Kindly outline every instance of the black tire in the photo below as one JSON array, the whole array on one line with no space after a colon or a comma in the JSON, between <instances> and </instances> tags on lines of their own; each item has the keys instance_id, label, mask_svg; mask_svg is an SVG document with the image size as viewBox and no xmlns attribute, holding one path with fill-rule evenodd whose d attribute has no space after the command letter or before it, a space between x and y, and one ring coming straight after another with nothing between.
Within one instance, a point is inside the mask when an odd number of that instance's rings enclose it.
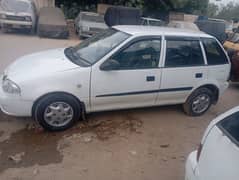
<instances>
[{"instance_id":1,"label":"black tire","mask_svg":"<svg viewBox=\"0 0 239 180\"><path fill-rule=\"evenodd\" d=\"M9 31L7 27L3 26L2 27L2 32L4 33L8 33L8 31Z\"/></svg>"},{"instance_id":2,"label":"black tire","mask_svg":"<svg viewBox=\"0 0 239 180\"><path fill-rule=\"evenodd\" d=\"M79 120L81 116L81 106L77 99L70 95L62 93L53 93L55 94L50 94L43 97L38 101L35 107L33 114L34 119L39 122L39 123L45 130L52 131L62 131L67 129L73 126L75 122ZM72 118L68 123L63 125L64 126L55 126L51 124L48 123L44 117L44 114L48 106L57 102L61 102L65 103L71 107L72 109L73 114Z\"/></svg>"},{"instance_id":3,"label":"black tire","mask_svg":"<svg viewBox=\"0 0 239 180\"><path fill-rule=\"evenodd\" d=\"M199 116L203 114L209 109L212 104L213 98L214 97L212 91L210 89L206 88L200 88L196 90L191 94L183 105L184 112L188 115L191 116ZM205 110L204 110L201 112L195 112L193 109L193 103L196 98L200 96L201 95L205 95L209 98L209 102L208 106L205 106Z\"/></svg>"}]
</instances>

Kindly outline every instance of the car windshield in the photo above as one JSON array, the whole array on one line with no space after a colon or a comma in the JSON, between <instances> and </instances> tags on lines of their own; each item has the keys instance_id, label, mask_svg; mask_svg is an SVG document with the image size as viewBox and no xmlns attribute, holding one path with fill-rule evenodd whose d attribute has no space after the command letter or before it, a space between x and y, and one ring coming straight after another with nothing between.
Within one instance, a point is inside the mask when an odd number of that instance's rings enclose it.
<instances>
[{"instance_id":1,"label":"car windshield","mask_svg":"<svg viewBox=\"0 0 239 180\"><path fill-rule=\"evenodd\" d=\"M235 33L232 37L227 40L234 43L238 43L239 41L239 34L237 33Z\"/></svg>"},{"instance_id":2,"label":"car windshield","mask_svg":"<svg viewBox=\"0 0 239 180\"><path fill-rule=\"evenodd\" d=\"M87 21L98 22L103 23L104 21L104 20L103 16L96 14L88 14L86 13L85 15L83 12L81 16L83 17L81 17L83 21Z\"/></svg>"},{"instance_id":3,"label":"car windshield","mask_svg":"<svg viewBox=\"0 0 239 180\"><path fill-rule=\"evenodd\" d=\"M7 11L11 11L19 13L20 12L28 12L30 8L30 4L24 1L20 0L3 0L1 3L2 8Z\"/></svg>"},{"instance_id":4,"label":"car windshield","mask_svg":"<svg viewBox=\"0 0 239 180\"><path fill-rule=\"evenodd\" d=\"M81 66L89 66L95 63L96 62L128 38L130 35L126 33L113 29L108 29L86 40L74 47L67 48L65 51L66 56L73 62Z\"/></svg>"},{"instance_id":5,"label":"car windshield","mask_svg":"<svg viewBox=\"0 0 239 180\"><path fill-rule=\"evenodd\" d=\"M149 23L149 25L154 26L161 26L161 21L156 21L150 20Z\"/></svg>"}]
</instances>

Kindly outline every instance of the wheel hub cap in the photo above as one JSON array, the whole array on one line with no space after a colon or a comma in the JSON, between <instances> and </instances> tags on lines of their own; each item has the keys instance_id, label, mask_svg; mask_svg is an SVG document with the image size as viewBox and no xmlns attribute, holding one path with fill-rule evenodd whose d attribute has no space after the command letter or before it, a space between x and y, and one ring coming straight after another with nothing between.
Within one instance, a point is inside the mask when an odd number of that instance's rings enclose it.
<instances>
[{"instance_id":1,"label":"wheel hub cap","mask_svg":"<svg viewBox=\"0 0 239 180\"><path fill-rule=\"evenodd\" d=\"M44 114L44 118L47 123L52 126L56 126L58 127L63 126L70 122L72 120L73 116L73 111L72 107L68 104L64 102L54 102L46 107Z\"/></svg>"},{"instance_id":2,"label":"wheel hub cap","mask_svg":"<svg viewBox=\"0 0 239 180\"><path fill-rule=\"evenodd\" d=\"M209 107L210 103L210 98L207 94L204 94L197 96L194 100L192 104L192 110L196 113L201 113L205 111Z\"/></svg>"}]
</instances>

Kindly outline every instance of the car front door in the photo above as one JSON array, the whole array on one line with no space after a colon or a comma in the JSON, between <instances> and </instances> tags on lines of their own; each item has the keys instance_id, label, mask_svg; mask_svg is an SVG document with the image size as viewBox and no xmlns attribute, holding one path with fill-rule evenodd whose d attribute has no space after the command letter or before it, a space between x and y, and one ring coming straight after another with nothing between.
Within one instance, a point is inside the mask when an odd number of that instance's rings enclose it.
<instances>
[{"instance_id":1,"label":"car front door","mask_svg":"<svg viewBox=\"0 0 239 180\"><path fill-rule=\"evenodd\" d=\"M160 86L161 74L161 69L158 68L158 65L161 58L161 38L159 37L154 38L150 37L144 37L146 38L135 39L126 44L126 45L115 53L108 59L98 65L92 67L91 88L91 111L119 109L133 107L151 106L155 104L157 93Z\"/></svg>"},{"instance_id":2,"label":"car front door","mask_svg":"<svg viewBox=\"0 0 239 180\"><path fill-rule=\"evenodd\" d=\"M199 83L206 79L207 79L207 70L205 67L205 60L202 51L202 46L198 38L184 37L165 37L164 45L165 49L165 58L164 67L162 70L162 75L160 92L159 92L157 100L157 104L170 104L183 103L186 99L192 89Z\"/></svg>"}]
</instances>

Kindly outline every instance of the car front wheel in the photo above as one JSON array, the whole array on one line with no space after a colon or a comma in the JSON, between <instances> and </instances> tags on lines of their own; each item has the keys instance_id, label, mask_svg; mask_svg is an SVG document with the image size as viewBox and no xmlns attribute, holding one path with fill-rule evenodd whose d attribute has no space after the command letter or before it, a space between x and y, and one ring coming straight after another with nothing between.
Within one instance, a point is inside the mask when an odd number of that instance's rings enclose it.
<instances>
[{"instance_id":1,"label":"car front wheel","mask_svg":"<svg viewBox=\"0 0 239 180\"><path fill-rule=\"evenodd\" d=\"M45 96L38 101L35 107L34 117L44 129L51 131L59 131L67 129L71 127L76 121L80 119L81 109L80 103L72 96L67 94L55 93L57 94L53 94Z\"/></svg>"},{"instance_id":2,"label":"car front wheel","mask_svg":"<svg viewBox=\"0 0 239 180\"><path fill-rule=\"evenodd\" d=\"M198 89L192 93L184 104L183 106L185 113L191 116L199 116L205 113L210 107L212 103L213 94L211 90L207 88L200 88Z\"/></svg>"}]
</instances>

